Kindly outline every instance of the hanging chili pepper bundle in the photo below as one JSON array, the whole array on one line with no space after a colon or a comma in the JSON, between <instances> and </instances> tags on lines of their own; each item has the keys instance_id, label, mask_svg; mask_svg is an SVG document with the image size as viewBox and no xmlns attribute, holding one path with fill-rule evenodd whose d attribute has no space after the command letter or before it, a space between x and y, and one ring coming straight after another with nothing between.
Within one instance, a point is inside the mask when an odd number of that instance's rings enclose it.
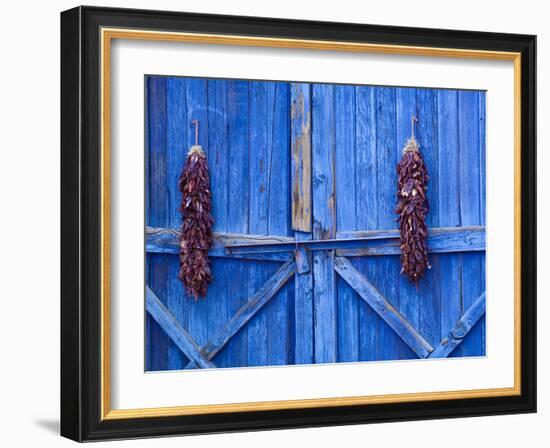
<instances>
[{"instance_id":1,"label":"hanging chili pepper bundle","mask_svg":"<svg viewBox=\"0 0 550 448\"><path fill-rule=\"evenodd\" d=\"M208 252L212 245L212 229L213 219L211 213L211 197L209 176L207 160L202 148L198 143L198 123L195 119L196 132L195 145L191 147L188 153L184 169L178 181L178 186L182 194L181 210L182 214L182 225L180 239L180 266L179 277L188 293L194 296L195 300L206 295L208 286L213 279L209 263Z\"/></svg>"},{"instance_id":2,"label":"hanging chili pepper bundle","mask_svg":"<svg viewBox=\"0 0 550 448\"><path fill-rule=\"evenodd\" d=\"M422 277L426 268L431 269L428 257L427 244L428 229L426 223L426 216L429 210L426 194L429 176L417 142L414 137L414 123L415 117L413 117L413 133L403 149L403 156L397 167L398 181L397 197L398 201L396 212L399 216L398 220L399 224L401 241L401 260L402 268L401 273L405 274L412 282L417 283Z\"/></svg>"}]
</instances>

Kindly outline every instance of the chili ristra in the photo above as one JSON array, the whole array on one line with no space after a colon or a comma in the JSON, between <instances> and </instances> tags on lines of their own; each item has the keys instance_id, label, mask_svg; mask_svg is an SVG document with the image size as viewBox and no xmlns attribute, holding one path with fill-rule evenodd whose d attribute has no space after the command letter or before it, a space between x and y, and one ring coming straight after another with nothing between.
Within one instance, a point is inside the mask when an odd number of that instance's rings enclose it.
<instances>
[{"instance_id":1,"label":"chili ristra","mask_svg":"<svg viewBox=\"0 0 550 448\"><path fill-rule=\"evenodd\" d=\"M182 194L181 210L182 214L182 225L180 239L180 269L178 277L182 282L187 292L197 300L199 296L205 297L209 285L213 279L209 261L208 252L212 245L212 226L214 221L211 212L211 196L208 166L205 154L201 146L196 144L189 150L183 172L178 181L178 186ZM198 140L198 122L196 126L196 140Z\"/></svg>"},{"instance_id":2,"label":"chili ristra","mask_svg":"<svg viewBox=\"0 0 550 448\"><path fill-rule=\"evenodd\" d=\"M426 223L426 217L429 210L429 206L426 195L429 177L419 146L413 135L407 142L403 150L402 158L397 167L398 182L397 195L398 202L396 212L399 216L400 240L402 273L406 275L410 281L417 283L423 276L426 269L432 268L429 262L427 246L428 229Z\"/></svg>"}]
</instances>

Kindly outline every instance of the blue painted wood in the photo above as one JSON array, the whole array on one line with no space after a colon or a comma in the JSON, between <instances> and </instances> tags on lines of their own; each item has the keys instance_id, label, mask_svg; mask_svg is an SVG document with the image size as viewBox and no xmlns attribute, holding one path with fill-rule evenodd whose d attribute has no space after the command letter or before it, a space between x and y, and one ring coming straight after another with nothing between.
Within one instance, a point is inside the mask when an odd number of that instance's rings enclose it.
<instances>
[{"instance_id":1,"label":"blue painted wood","mask_svg":"<svg viewBox=\"0 0 550 448\"><path fill-rule=\"evenodd\" d=\"M439 224L446 226L460 226L460 210L458 206L460 199L459 154L458 105L458 95L457 91L443 90L438 92L438 136L439 158L438 162L439 170ZM461 260L458 254L440 256L440 267L442 275L440 279L441 291L441 330L440 337L445 337L452 329L462 314Z\"/></svg>"},{"instance_id":2,"label":"blue painted wood","mask_svg":"<svg viewBox=\"0 0 550 448\"><path fill-rule=\"evenodd\" d=\"M453 328L461 314L485 288L485 217L485 93L422 89L339 86L177 78L149 77L146 84L147 120L147 173L147 203L147 242L147 283L165 290L159 295L178 323L202 345L213 339L238 309L275 273L280 263L293 259L297 240L314 252L310 269L299 256L301 273L288 284L214 355L219 367L408 358L417 356L347 283L331 270L334 255L349 256L353 265L431 345L437 345ZM200 141L207 153L211 172L216 241L211 253L214 279L206 299L197 303L187 297L176 277L179 264L176 255L179 221L177 181L185 153L194 140L190 119L200 119ZM399 274L399 252L395 218L395 167L410 131L410 114L419 116L417 134L431 177L428 193L431 207L429 245L433 267L417 288ZM295 179L305 175L304 157L296 163L296 148L311 141L314 242L308 232L292 231ZM152 319L147 318L146 370L178 369L191 364ZM485 324L483 316L450 356L485 354ZM302 178L298 198L305 203ZM247 248L228 247L243 244L253 245Z\"/></svg>"},{"instance_id":3,"label":"blue painted wood","mask_svg":"<svg viewBox=\"0 0 550 448\"><path fill-rule=\"evenodd\" d=\"M200 348L186 330L180 324L178 320L168 309L150 288L146 286L146 309L149 314L155 320L168 336L173 344L197 365L201 368L215 368L216 365L204 358L200 352Z\"/></svg>"},{"instance_id":4,"label":"blue painted wood","mask_svg":"<svg viewBox=\"0 0 550 448\"><path fill-rule=\"evenodd\" d=\"M166 78L149 78L148 83L148 171L149 175L148 179L147 192L149 198L148 207L147 225L165 227L168 223L169 204L167 183L165 175L167 168L167 160L166 147L167 143L166 120ZM169 339L157 323L149 319L146 328L149 332L147 338L150 342L150 349L145 351L151 358L145 362L151 370L164 370L168 368L167 359L169 347ZM169 274L169 261L166 255L148 255L146 262L146 267L149 283L166 301L167 293L167 286Z\"/></svg>"},{"instance_id":5,"label":"blue painted wood","mask_svg":"<svg viewBox=\"0 0 550 448\"><path fill-rule=\"evenodd\" d=\"M484 315L486 306L485 293L482 293L469 307L459 320L456 323L448 335L444 337L438 346L430 353L429 357L434 358L442 358L446 357L464 341L464 339Z\"/></svg>"},{"instance_id":6,"label":"blue painted wood","mask_svg":"<svg viewBox=\"0 0 550 448\"><path fill-rule=\"evenodd\" d=\"M430 210L426 220L429 227L439 227L439 163L438 140L438 105L437 91L430 89L416 89L417 116L418 120L417 133L420 149L423 155L430 178L427 193ZM440 280L442 273L438 256L431 256L430 261L432 268L428 270L419 285L419 332L433 345L438 344L441 338L441 289Z\"/></svg>"},{"instance_id":7,"label":"blue painted wood","mask_svg":"<svg viewBox=\"0 0 550 448\"><path fill-rule=\"evenodd\" d=\"M348 231L337 233L337 238L324 240L309 240L298 242L296 240L276 241L259 240L255 242L250 238L242 238L241 242L234 244L230 242L225 243L225 253L232 256L257 253L266 254L271 254L294 251L298 247L303 247L312 250L339 250L341 254L354 256L395 255L400 255L399 231L395 229L377 231ZM436 253L463 252L481 251L485 250L485 228L478 226L460 227L432 228L428 239L428 251ZM271 236L273 240L282 239L279 237Z\"/></svg>"},{"instance_id":8,"label":"blue painted wood","mask_svg":"<svg viewBox=\"0 0 550 448\"><path fill-rule=\"evenodd\" d=\"M224 233L215 233L213 247L208 254L213 257L282 261L290 260L290 255L284 253L295 251L297 247L312 250L338 250L338 255L355 256L400 255L398 230L383 230L381 231L351 231L337 232L336 239L326 240L298 240L287 237L271 235L265 236L259 235ZM428 239L428 251L435 253L485 251L485 228L480 226L454 227L432 228ZM179 254L179 229L146 227L146 251L150 253L164 253Z\"/></svg>"},{"instance_id":9,"label":"blue painted wood","mask_svg":"<svg viewBox=\"0 0 550 448\"><path fill-rule=\"evenodd\" d=\"M349 230L355 230L356 193L355 188L355 160L356 140L356 115L355 86L336 86L334 102L335 114L335 178L336 200L336 227L338 231ZM354 291L339 277L337 283L338 305L338 360L342 362L353 362L359 360L359 302Z\"/></svg>"},{"instance_id":10,"label":"blue painted wood","mask_svg":"<svg viewBox=\"0 0 550 448\"><path fill-rule=\"evenodd\" d=\"M385 322L419 357L424 358L434 349L401 314L391 304L352 264L350 261L343 257L335 257L334 265L337 272L359 295Z\"/></svg>"},{"instance_id":11,"label":"blue painted wood","mask_svg":"<svg viewBox=\"0 0 550 448\"><path fill-rule=\"evenodd\" d=\"M216 194L212 196L212 214L214 218L214 231L223 233L228 231L229 172L228 109L228 91L227 80L209 79L206 86L206 114L208 122L207 134L208 144L205 148L210 174L211 185L215 187ZM219 328L225 324L230 317L228 309L229 292L228 272L230 261L217 259L212 262L212 270L215 280L209 289L202 312L208 317L204 325L205 338L201 339L201 343L206 343ZM229 359L230 353L225 352L216 359L216 363L224 367L231 366Z\"/></svg>"},{"instance_id":12,"label":"blue painted wood","mask_svg":"<svg viewBox=\"0 0 550 448\"><path fill-rule=\"evenodd\" d=\"M311 84L299 83L291 83L290 88L291 114L291 145L292 223L293 229L304 229L295 231L294 235L295 241L304 241L311 240L312 202L311 191ZM294 285L295 292L294 307L294 356L296 364L310 364L314 362L313 349L314 344L313 325L313 272L311 266L308 271L295 276ZM298 265L298 257L296 259Z\"/></svg>"},{"instance_id":13,"label":"blue painted wood","mask_svg":"<svg viewBox=\"0 0 550 448\"><path fill-rule=\"evenodd\" d=\"M401 144L397 142L396 117L396 88L378 88L376 100L376 115L377 177L378 186L377 190L378 222L380 229L397 229L395 209L395 193L397 182L397 176L396 167L400 157L395 148ZM399 310L399 283L397 277L401 269L400 260L396 257L383 256L375 260L375 274L372 280L380 291L395 308ZM377 358L381 360L398 359L404 347L399 338L392 329L382 322L378 322ZM395 281L387 281L391 278Z\"/></svg>"},{"instance_id":14,"label":"blue painted wood","mask_svg":"<svg viewBox=\"0 0 550 448\"><path fill-rule=\"evenodd\" d=\"M295 273L295 262L287 262L270 278L264 284L259 290L255 292L243 306L238 311L213 337L202 349L201 353L209 360L215 357L218 352L262 309L277 293L283 286Z\"/></svg>"},{"instance_id":15,"label":"blue painted wood","mask_svg":"<svg viewBox=\"0 0 550 448\"><path fill-rule=\"evenodd\" d=\"M334 189L334 153L335 149L334 132L335 117L333 104L334 100L334 86L323 84L313 84L312 89L312 120L314 124L312 131L313 231L313 239L334 239L336 228L335 192ZM336 281L334 271L334 253L330 251L318 251L313 254L314 295L314 337L316 342L314 349L316 363L337 362L337 338Z\"/></svg>"},{"instance_id":16,"label":"blue painted wood","mask_svg":"<svg viewBox=\"0 0 550 448\"><path fill-rule=\"evenodd\" d=\"M248 94L248 83L243 81L226 81L226 107L219 110L227 117L225 123L227 130L227 148L226 159L221 159L221 163L226 165L228 169L228 198L225 204L227 217L226 232L246 234L248 233L249 182L242 182L249 176L249 152L248 131L249 127ZM225 300L226 314L225 322L231 318L248 299L248 263L238 260L226 262L227 296ZM247 365L247 331L245 327L217 358L226 366L231 367ZM210 329L209 335L215 334L225 321ZM219 305L224 307L224 302Z\"/></svg>"},{"instance_id":17,"label":"blue painted wood","mask_svg":"<svg viewBox=\"0 0 550 448\"><path fill-rule=\"evenodd\" d=\"M396 144L395 149L399 160L402 156L402 149L405 143L411 136L412 131L411 122L411 117L416 115L416 90L411 88L396 88ZM419 305L421 298L419 297L418 290L406 277L400 274L398 278L399 308L400 312L414 328L419 328ZM415 358L416 354L407 346L401 345L400 359L406 359ZM432 241L428 241L433 252L434 247L433 232L430 233ZM394 205L397 201L396 192L397 188L394 184ZM442 246L446 248L446 240ZM463 239L459 237L461 243ZM396 248L400 253L400 248Z\"/></svg>"},{"instance_id":18,"label":"blue painted wood","mask_svg":"<svg viewBox=\"0 0 550 448\"><path fill-rule=\"evenodd\" d=\"M290 131L289 127L290 119L290 92L288 83L275 82L273 86L273 95L268 112L267 118L271 129L269 143L270 168L268 190L268 235L290 235L292 231L291 224L291 204L290 179L291 162ZM285 287L278 292L277 297L267 305L265 311L267 315L268 325L269 365L283 365L293 363L294 355L287 345L290 334L294 329L290 327L289 316L294 314L293 288Z\"/></svg>"},{"instance_id":19,"label":"blue painted wood","mask_svg":"<svg viewBox=\"0 0 550 448\"><path fill-rule=\"evenodd\" d=\"M186 101L188 122L186 124L187 129L186 140L186 145L188 149L195 143L194 127L191 120L199 120L199 144L204 148L209 164L211 177L211 184L216 182L216 165L210 165L213 153L209 139L210 135L209 128L209 102L208 81L203 79L187 78L187 103ZM216 298L218 294L217 289L221 283L218 281L213 283L206 298L196 301L189 296L185 296L184 305L188 309L189 317L188 331L193 337L197 344L202 346L208 339L209 315L210 297ZM221 265L217 260L213 260L211 266L214 277L219 280L219 276L218 272ZM215 197L213 200L213 208L217 207ZM223 188L219 194L224 195ZM212 180L213 173L214 180Z\"/></svg>"},{"instance_id":20,"label":"blue painted wood","mask_svg":"<svg viewBox=\"0 0 550 448\"><path fill-rule=\"evenodd\" d=\"M486 225L486 92L484 91L478 93L479 97L479 142L480 164L480 222L482 225ZM479 255L481 267L481 288L484 292L486 289L486 254L484 252ZM486 354L486 325L485 316L484 314L480 320L479 326L481 327L481 344L483 348L482 354Z\"/></svg>"},{"instance_id":21,"label":"blue painted wood","mask_svg":"<svg viewBox=\"0 0 550 448\"><path fill-rule=\"evenodd\" d=\"M181 195L177 186L184 164L188 150L187 141L188 128L187 107L187 84L185 78L166 78L167 112L166 116L167 130L166 152L167 156L167 170L166 174L168 198L168 218L167 225L172 228L179 228L181 224L181 213L179 209L181 200ZM177 257L167 257L168 271L166 290L166 306L184 328L188 328L188 307L184 305L184 300L188 299L185 294L181 283L178 279L179 267L179 261ZM174 342L170 340L168 352L167 369L172 370L181 369L187 364L188 360Z\"/></svg>"},{"instance_id":22,"label":"blue painted wood","mask_svg":"<svg viewBox=\"0 0 550 448\"><path fill-rule=\"evenodd\" d=\"M250 169L249 182L249 233L268 235L269 190L270 186L271 162L272 123L268 122L268 111L273 108L274 92L274 83L260 82L249 82L249 115L252 121L249 130L249 165ZM266 312L261 312L248 324L247 359L247 365L252 366L268 365L269 359L268 319ZM250 266L248 290L250 295L254 294L264 283L271 274L272 267L262 263L256 263Z\"/></svg>"},{"instance_id":23,"label":"blue painted wood","mask_svg":"<svg viewBox=\"0 0 550 448\"><path fill-rule=\"evenodd\" d=\"M374 230L379 229L377 202L378 195L376 129L376 87L355 87L356 95L356 122L355 126L356 134L355 163L355 230ZM377 359L376 347L377 343L377 328L381 325L380 318L369 306L357 297L359 313L359 360L366 361ZM356 257L353 262L357 269L369 279L374 279L376 268L376 262L368 257Z\"/></svg>"},{"instance_id":24,"label":"blue painted wood","mask_svg":"<svg viewBox=\"0 0 550 448\"><path fill-rule=\"evenodd\" d=\"M460 203L461 225L479 225L481 221L481 192L479 187L481 176L480 170L479 137L479 93L471 91L460 91L459 96L459 119L460 145L460 172L461 180ZM486 273L480 256L476 254L462 254L463 265L462 272L462 278L463 312L471 305L482 292L482 278ZM460 347L462 356L473 356L484 355L485 349L481 324L474 327Z\"/></svg>"},{"instance_id":25,"label":"blue painted wood","mask_svg":"<svg viewBox=\"0 0 550 448\"><path fill-rule=\"evenodd\" d=\"M145 99L144 103L145 111L145 143L144 141L145 149L145 187L146 191L145 198L145 214L147 220L149 216L149 202L150 198L149 191L149 169L150 147L150 133L149 129L150 103L150 90L149 88L150 80L146 78L144 83ZM153 330L153 326L158 325L146 312L145 321L145 371L152 371L153 348L151 335ZM150 285L151 281L150 259L152 254L146 252L145 257L146 268L145 271L145 283Z\"/></svg>"}]
</instances>

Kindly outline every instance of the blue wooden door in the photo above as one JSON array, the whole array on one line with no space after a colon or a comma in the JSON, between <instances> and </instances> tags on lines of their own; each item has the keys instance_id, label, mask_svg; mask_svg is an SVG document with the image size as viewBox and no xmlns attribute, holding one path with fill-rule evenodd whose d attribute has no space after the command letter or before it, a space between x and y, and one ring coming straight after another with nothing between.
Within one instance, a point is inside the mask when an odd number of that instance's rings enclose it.
<instances>
[{"instance_id":1,"label":"blue wooden door","mask_svg":"<svg viewBox=\"0 0 550 448\"><path fill-rule=\"evenodd\" d=\"M485 354L484 235L484 93L441 90L159 77L146 78L147 159L146 164L147 283L146 370L274 365ZM181 222L177 180L194 137L190 123L194 118L200 121L199 141L206 150L211 175L215 244L210 254L214 278L204 301L187 297L178 279L177 234ZM431 207L429 217L432 269L416 289L400 274L399 251L395 217L396 164L410 130L410 117L415 113L420 120L417 133L431 178L428 194Z\"/></svg>"}]
</instances>

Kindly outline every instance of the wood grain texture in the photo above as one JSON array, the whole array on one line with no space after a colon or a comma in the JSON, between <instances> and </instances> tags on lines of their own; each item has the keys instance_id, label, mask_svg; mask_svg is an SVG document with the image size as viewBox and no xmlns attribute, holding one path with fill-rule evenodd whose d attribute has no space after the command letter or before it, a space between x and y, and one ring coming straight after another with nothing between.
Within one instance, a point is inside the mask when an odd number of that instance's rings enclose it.
<instances>
[{"instance_id":1,"label":"wood grain texture","mask_svg":"<svg viewBox=\"0 0 550 448\"><path fill-rule=\"evenodd\" d=\"M335 119L333 106L334 96L334 86L323 84L313 84L312 89L312 119L317 125L313 127L312 136L313 203L313 239L330 239L335 237L336 227L335 191L334 187L335 179L334 162L335 158L334 123ZM313 255L314 295L314 338L316 342L314 347L315 363L337 362L337 310L336 281L334 271L334 251L316 251Z\"/></svg>"},{"instance_id":2,"label":"wood grain texture","mask_svg":"<svg viewBox=\"0 0 550 448\"><path fill-rule=\"evenodd\" d=\"M423 358L427 357L433 348L416 330L372 284L354 268L351 262L343 257L335 257L335 268L338 273L359 295L401 338L419 357Z\"/></svg>"},{"instance_id":3,"label":"wood grain texture","mask_svg":"<svg viewBox=\"0 0 550 448\"><path fill-rule=\"evenodd\" d=\"M430 353L429 358L442 358L446 357L462 343L467 335L478 322L480 318L484 315L486 306L485 299L485 293L482 293L469 307L457 322L447 336L443 338L439 345Z\"/></svg>"},{"instance_id":4,"label":"wood grain texture","mask_svg":"<svg viewBox=\"0 0 550 448\"><path fill-rule=\"evenodd\" d=\"M275 295L295 272L295 262L287 262L257 291L248 300L227 323L221 329L217 331L213 337L201 350L203 356L210 360L246 325Z\"/></svg>"},{"instance_id":5,"label":"wood grain texture","mask_svg":"<svg viewBox=\"0 0 550 448\"><path fill-rule=\"evenodd\" d=\"M158 324L164 331L175 345L190 359L201 368L214 368L217 366L204 358L200 352L199 347L189 334L180 324L177 318L172 315L168 309L149 287L146 287L146 309L148 313Z\"/></svg>"},{"instance_id":6,"label":"wood grain texture","mask_svg":"<svg viewBox=\"0 0 550 448\"><path fill-rule=\"evenodd\" d=\"M306 232L311 232L312 228L311 159L311 84L291 83L291 158L292 180L292 228L297 231Z\"/></svg>"},{"instance_id":7,"label":"wood grain texture","mask_svg":"<svg viewBox=\"0 0 550 448\"><path fill-rule=\"evenodd\" d=\"M272 277L282 263L295 262L297 274L292 282L287 283L214 354L217 367L230 367L415 358L419 356L403 339L334 269L334 257L347 257L352 266L430 346L436 346L448 335L485 287L485 93L449 90L187 78L151 77L147 78L147 227L145 231L148 285L159 288L159 298L181 326L202 346L213 340L247 302ZM204 301L190 301L177 280L180 220L177 181L187 149L194 141L190 119L200 119L200 142L208 155L215 222L214 244L209 254L215 279ZM428 246L433 267L417 288L400 275L399 236L395 220L395 169L403 146L411 131L410 115L420 118L415 131L431 177L428 192L430 204ZM148 371L196 366L152 319L148 317L146 352ZM469 356L485 354L485 324L483 316L449 356Z\"/></svg>"}]
</instances>

